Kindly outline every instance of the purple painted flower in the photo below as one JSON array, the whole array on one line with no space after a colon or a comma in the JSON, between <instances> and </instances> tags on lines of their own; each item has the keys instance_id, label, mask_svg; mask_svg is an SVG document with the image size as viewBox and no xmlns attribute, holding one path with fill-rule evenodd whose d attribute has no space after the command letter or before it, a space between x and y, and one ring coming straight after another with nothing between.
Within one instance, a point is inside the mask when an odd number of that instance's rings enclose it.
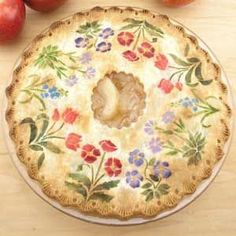
<instances>
[{"instance_id":1,"label":"purple painted flower","mask_svg":"<svg viewBox=\"0 0 236 236\"><path fill-rule=\"evenodd\" d=\"M157 153L161 151L162 149L162 144L159 138L155 138L153 137L148 144L149 149L154 153Z\"/></svg>"},{"instance_id":2,"label":"purple painted flower","mask_svg":"<svg viewBox=\"0 0 236 236\"><path fill-rule=\"evenodd\" d=\"M167 124L171 123L174 119L175 117L175 116L174 112L170 111L168 111L164 113L162 117L162 121L166 123Z\"/></svg>"},{"instance_id":3,"label":"purple painted flower","mask_svg":"<svg viewBox=\"0 0 236 236\"><path fill-rule=\"evenodd\" d=\"M75 76L77 75L72 75L66 80L65 81L66 85L70 87L74 86L78 81L78 77Z\"/></svg>"},{"instance_id":4,"label":"purple painted flower","mask_svg":"<svg viewBox=\"0 0 236 236\"><path fill-rule=\"evenodd\" d=\"M114 35L114 31L109 27L108 27L104 29L103 29L102 33L99 34L99 37L103 37L101 38L106 39L110 36Z\"/></svg>"},{"instance_id":5,"label":"purple painted flower","mask_svg":"<svg viewBox=\"0 0 236 236\"><path fill-rule=\"evenodd\" d=\"M76 47L81 48L79 47L83 48L87 47L88 43L89 43L89 39L87 38L79 37L76 39L75 40Z\"/></svg>"},{"instance_id":6,"label":"purple painted flower","mask_svg":"<svg viewBox=\"0 0 236 236\"><path fill-rule=\"evenodd\" d=\"M168 178L170 177L172 173L169 169L168 166L169 168L169 163L165 161L161 162L162 161L157 160L153 167L153 172L155 177L158 178Z\"/></svg>"},{"instance_id":7,"label":"purple painted flower","mask_svg":"<svg viewBox=\"0 0 236 236\"><path fill-rule=\"evenodd\" d=\"M84 53L83 53L80 59L81 64L87 64L92 60L92 56L91 53L87 52L86 52Z\"/></svg>"},{"instance_id":8,"label":"purple painted flower","mask_svg":"<svg viewBox=\"0 0 236 236\"><path fill-rule=\"evenodd\" d=\"M86 79L90 79L95 76L96 70L92 67L88 67L86 71L85 72L84 76Z\"/></svg>"},{"instance_id":9,"label":"purple painted flower","mask_svg":"<svg viewBox=\"0 0 236 236\"><path fill-rule=\"evenodd\" d=\"M156 125L154 121L150 120L145 123L144 131L149 135L153 135L155 130L155 125Z\"/></svg>"},{"instance_id":10,"label":"purple painted flower","mask_svg":"<svg viewBox=\"0 0 236 236\"><path fill-rule=\"evenodd\" d=\"M111 43L107 42L99 42L101 43L97 44L96 49L96 51L105 52L106 52L111 50Z\"/></svg>"},{"instance_id":11,"label":"purple painted flower","mask_svg":"<svg viewBox=\"0 0 236 236\"><path fill-rule=\"evenodd\" d=\"M132 170L134 171L128 171L126 174L126 183L128 183L132 188L136 188L140 186L140 181L144 180L143 179L143 175L142 177L139 172L136 170Z\"/></svg>"},{"instance_id":12,"label":"purple painted flower","mask_svg":"<svg viewBox=\"0 0 236 236\"><path fill-rule=\"evenodd\" d=\"M144 162L144 154L142 151L141 153L139 149L136 149L134 150L131 152L130 151L129 158L129 163L133 164L138 167L142 165Z\"/></svg>"}]
</instances>

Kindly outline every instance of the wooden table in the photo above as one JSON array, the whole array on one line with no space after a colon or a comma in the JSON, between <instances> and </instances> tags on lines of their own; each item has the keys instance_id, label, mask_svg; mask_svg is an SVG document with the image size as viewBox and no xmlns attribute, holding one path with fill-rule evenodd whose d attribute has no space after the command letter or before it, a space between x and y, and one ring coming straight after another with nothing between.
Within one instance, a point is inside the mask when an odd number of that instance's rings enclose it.
<instances>
[{"instance_id":1,"label":"wooden table","mask_svg":"<svg viewBox=\"0 0 236 236\"><path fill-rule=\"evenodd\" d=\"M176 214L157 222L139 226L127 227L109 227L90 224L73 218L61 213L43 201L30 189L17 172L9 156L5 146L3 132L0 135L0 236L8 236L15 235L20 236L35 235L58 235L77 235L86 236L97 235L130 236L147 235L145 236L162 235L204 235L211 236L224 235L231 236L236 235L236 161L235 155L236 153L236 135L234 135L230 152L222 170L209 189L198 199L189 206ZM107 0L69 0L65 6L50 14L41 14L27 9L27 19L24 30L19 38L14 42L4 46L0 46L0 94L3 95L8 80L15 61L25 47L37 34L54 21L69 15L77 11L98 5L126 5L142 7L160 12L168 15L178 20L198 34L213 50L220 60L232 84L233 93L236 95L236 0L230 0L225 1L219 0L199 0L185 8L177 9L170 9L164 7L156 0Z\"/></svg>"}]
</instances>

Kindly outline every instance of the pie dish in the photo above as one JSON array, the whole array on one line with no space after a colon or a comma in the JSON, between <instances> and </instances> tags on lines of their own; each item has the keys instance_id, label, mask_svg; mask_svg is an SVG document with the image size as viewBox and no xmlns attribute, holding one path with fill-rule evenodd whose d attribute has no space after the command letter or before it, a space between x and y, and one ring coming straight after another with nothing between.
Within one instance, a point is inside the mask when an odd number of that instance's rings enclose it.
<instances>
[{"instance_id":1,"label":"pie dish","mask_svg":"<svg viewBox=\"0 0 236 236\"><path fill-rule=\"evenodd\" d=\"M203 180L209 177L216 163L223 157L225 144L229 137L230 132L229 127L231 112L227 99L227 87L221 79L221 68L211 60L211 56L201 48L195 38L185 33L183 28L172 23L167 16L155 14L145 10L135 10L131 8L96 8L86 12L76 14L63 21L56 22L46 31L38 36L23 54L19 64L13 74L13 79L7 90L8 105L6 117L10 130L10 135L15 145L17 155L27 169L29 176L37 181L46 195L67 207L72 207L83 213L96 215L100 217L115 217L123 220L139 216L144 218L156 216L161 212L177 205L186 194L192 194Z\"/></svg>"}]
</instances>

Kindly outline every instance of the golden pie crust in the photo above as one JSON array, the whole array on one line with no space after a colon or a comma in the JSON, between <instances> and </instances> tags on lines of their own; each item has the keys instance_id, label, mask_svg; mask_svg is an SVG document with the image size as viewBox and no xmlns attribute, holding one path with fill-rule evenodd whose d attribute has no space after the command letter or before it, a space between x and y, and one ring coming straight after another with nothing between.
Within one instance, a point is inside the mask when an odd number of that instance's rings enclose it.
<instances>
[{"instance_id":1,"label":"golden pie crust","mask_svg":"<svg viewBox=\"0 0 236 236\"><path fill-rule=\"evenodd\" d=\"M37 181L46 195L54 199L64 206L74 208L81 212L106 217L115 217L123 220L134 217L153 217L161 212L177 205L185 195L193 193L201 181L209 177L215 164L223 157L225 144L230 134L229 125L231 110L227 102L227 87L221 80L221 71L219 66L213 62L209 54L199 46L197 40L191 35L186 34L183 28L172 23L167 16L154 14L146 10L137 10L117 7L105 8L96 7L86 12L80 12L64 20L53 23L46 31L36 37L23 54L13 74L13 79L6 91L8 102L6 117L10 131L10 136L14 143L17 155L27 169L29 176ZM140 84L140 111L132 121L118 128L100 121L92 106L92 97L96 92L96 88L106 76L115 72L133 76L138 79ZM114 97L114 92L109 92L107 101L102 98L102 103L111 101ZM55 134L60 138L51 138ZM107 115L112 117L110 110Z\"/></svg>"}]
</instances>

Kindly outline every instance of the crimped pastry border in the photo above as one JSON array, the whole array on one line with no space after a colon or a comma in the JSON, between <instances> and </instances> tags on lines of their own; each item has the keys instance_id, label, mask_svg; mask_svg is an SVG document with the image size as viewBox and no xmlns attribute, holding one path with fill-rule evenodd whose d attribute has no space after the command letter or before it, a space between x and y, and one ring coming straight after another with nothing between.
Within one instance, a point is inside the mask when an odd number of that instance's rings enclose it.
<instances>
[{"instance_id":1,"label":"crimped pastry border","mask_svg":"<svg viewBox=\"0 0 236 236\"><path fill-rule=\"evenodd\" d=\"M202 180L207 178L210 176L215 163L222 158L224 154L223 149L225 144L230 136L230 132L228 122L231 115L231 109L227 103L226 99L227 95L227 86L220 80L221 74L221 69L217 64L213 63L208 52L201 48L198 43L197 39L193 36L186 33L183 27L172 24L167 16L154 14L147 10L137 10L129 7L127 8L114 7L106 8L97 7L85 12L77 13L65 20L55 22L44 32L36 36L29 48L24 52L17 67L14 71L12 81L6 90L6 92L8 103L6 114L6 119L8 123L10 131L9 133L11 138L15 144L18 158L23 162L27 169L29 176L39 182L44 193L51 198L55 199L57 201L63 206L74 207L87 214L106 217L114 217L123 220L133 217L142 217L146 218L155 216L162 211L176 206L181 199L187 194L191 194L195 191L197 186ZM49 185L43 177L39 175L36 165L30 163L28 159L28 153L24 150L23 143L19 141L17 129L17 124L13 119L15 100L14 102L15 96L14 92L17 87L18 79L18 74L27 64L26 60L31 56L33 50L37 50L36 46L38 41L39 41L46 37L50 37L56 29L66 24L69 24L73 17L84 15L88 15L92 12L98 12L105 13L109 11L119 12L121 14L125 11L130 11L133 15L144 14L154 18L159 17L163 18L170 27L174 27L186 38L190 40L200 54L204 55L208 63L214 65L216 77L215 78L222 92L221 100L225 107L225 119L220 121L223 128L222 136L218 138L218 145L215 154L215 162L211 162L206 159L203 171L201 177L195 178L197 177L192 176L192 180L186 183L185 191L181 192L177 189L169 194L165 202L157 201L157 206L149 206L149 208L144 208L127 212L117 212L107 206L97 206L99 205L84 206L82 202L80 202L76 199L71 199L66 196L58 194L58 192L54 190L53 186Z\"/></svg>"}]
</instances>

